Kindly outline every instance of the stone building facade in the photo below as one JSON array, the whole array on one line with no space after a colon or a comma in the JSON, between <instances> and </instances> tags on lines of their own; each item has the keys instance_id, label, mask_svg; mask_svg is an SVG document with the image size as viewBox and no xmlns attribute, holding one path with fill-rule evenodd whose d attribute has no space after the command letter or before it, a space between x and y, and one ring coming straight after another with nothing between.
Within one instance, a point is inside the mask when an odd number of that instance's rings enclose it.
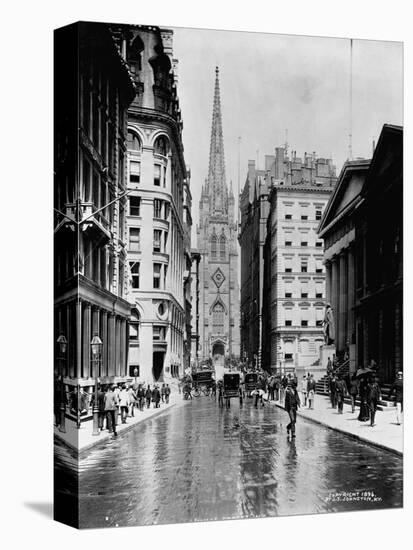
<instances>
[{"instance_id":1,"label":"stone building facade","mask_svg":"<svg viewBox=\"0 0 413 550\"><path fill-rule=\"evenodd\" d=\"M323 342L323 330L322 325L325 303L325 272L323 264L323 242L316 233L324 209L336 183L335 168L330 159L316 158L315 154L305 155L303 161L294 154L290 160L283 149L278 147L272 160L268 159L267 177L269 208L266 239L263 252L264 256L263 294L266 298L262 302L262 366L270 372L315 370L320 346Z\"/></svg>"},{"instance_id":2,"label":"stone building facade","mask_svg":"<svg viewBox=\"0 0 413 550\"><path fill-rule=\"evenodd\" d=\"M319 229L319 236L325 239L325 260L327 275L327 295L334 309L337 329L336 345L337 355L343 355L349 348L350 370L365 366L373 359L377 364L381 382L390 383L398 370L403 370L403 218L403 128L385 124L383 128L372 159L347 162L341 172L337 189L329 203Z\"/></svg>"},{"instance_id":3,"label":"stone building facade","mask_svg":"<svg viewBox=\"0 0 413 550\"><path fill-rule=\"evenodd\" d=\"M54 241L55 248L54 267L55 340L62 335L67 339L66 357L59 357L56 350L57 362L63 362L64 381L69 395L79 384L82 396L89 396L96 377L104 382L123 381L127 375L129 321L130 307L127 300L126 231L126 111L136 92L126 64L107 25L91 23L79 23L57 30L55 34L55 174L54 197L55 214ZM97 334L103 343L100 362L91 362L91 339Z\"/></svg>"},{"instance_id":4,"label":"stone building facade","mask_svg":"<svg viewBox=\"0 0 413 550\"><path fill-rule=\"evenodd\" d=\"M127 25L114 28L120 50L124 51L137 92L128 110L127 158L128 202L126 211L128 263L126 267L129 281L127 297L131 305L129 374L137 373L138 380L149 382L170 380L183 374L185 365L189 365L191 346L191 308L190 293L191 251L190 244L192 220L191 211L190 173L184 162L182 138L183 125L177 92L177 61L173 56L173 31L154 27Z\"/></svg>"},{"instance_id":5,"label":"stone building facade","mask_svg":"<svg viewBox=\"0 0 413 550\"><path fill-rule=\"evenodd\" d=\"M214 94L208 176L202 188L199 206L199 224L197 228L197 250L201 257L199 268L199 357L202 361L210 358L214 361L216 371L223 368L225 359L232 356L239 357L240 347L239 324L239 287L237 275L238 271L237 227L234 217L234 197L231 184L228 191L225 172L224 149L219 82L219 72L217 67Z\"/></svg>"}]
</instances>

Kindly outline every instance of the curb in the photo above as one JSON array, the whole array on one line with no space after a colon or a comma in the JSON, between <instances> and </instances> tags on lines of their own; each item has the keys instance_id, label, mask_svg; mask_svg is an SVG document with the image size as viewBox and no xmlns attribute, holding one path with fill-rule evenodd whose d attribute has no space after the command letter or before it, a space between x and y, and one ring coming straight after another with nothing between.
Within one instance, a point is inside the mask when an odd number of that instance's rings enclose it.
<instances>
[{"instance_id":1,"label":"curb","mask_svg":"<svg viewBox=\"0 0 413 550\"><path fill-rule=\"evenodd\" d=\"M88 444L83 447L79 450L75 445L73 445L67 441L58 433L54 432L54 436L58 438L61 442L73 451L75 451L78 457L79 458L88 451L89 451L93 448L98 447L105 443L113 439L113 435L110 433L100 434L99 439ZM127 426L118 432L117 440L130 431L134 428L151 419L157 417L161 414L166 412L175 407L177 403L171 403L169 407L165 409L165 408L155 412L150 416L146 418L142 418L141 420L133 424Z\"/></svg>"},{"instance_id":2,"label":"curb","mask_svg":"<svg viewBox=\"0 0 413 550\"><path fill-rule=\"evenodd\" d=\"M354 434L343 429L332 426L325 422L303 415L301 412L297 411L297 415L311 422L313 422L335 431L342 433L351 438L373 446L380 449L385 451L390 452L400 457L403 457L403 452L393 448L380 443L374 442L356 434ZM276 403L273 405L284 410L285 410L283 406Z\"/></svg>"}]
</instances>

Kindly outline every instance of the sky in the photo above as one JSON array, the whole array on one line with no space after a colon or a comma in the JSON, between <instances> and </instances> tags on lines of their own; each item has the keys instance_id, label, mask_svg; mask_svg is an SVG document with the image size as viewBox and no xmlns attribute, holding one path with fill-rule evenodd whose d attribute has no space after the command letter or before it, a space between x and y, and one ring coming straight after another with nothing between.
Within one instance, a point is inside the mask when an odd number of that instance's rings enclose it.
<instances>
[{"instance_id":1,"label":"sky","mask_svg":"<svg viewBox=\"0 0 413 550\"><path fill-rule=\"evenodd\" d=\"M384 123L403 125L403 48L400 42L353 40L352 69L350 39L260 33L174 28L174 57L178 59L178 92L184 125L183 136L185 159L191 170L192 209L194 224L198 223L198 205L201 186L207 176L215 73L215 66L219 66L227 185L232 179L235 196L238 188L238 164L240 168L241 191L245 181L249 159L258 160L258 167L263 169L264 155L274 154L274 148L285 143L287 129L289 150L295 150L300 158L307 152L316 152L317 156L332 158L338 173L349 154L349 136L351 127L353 157L371 158L373 140L377 140Z\"/></svg>"}]
</instances>

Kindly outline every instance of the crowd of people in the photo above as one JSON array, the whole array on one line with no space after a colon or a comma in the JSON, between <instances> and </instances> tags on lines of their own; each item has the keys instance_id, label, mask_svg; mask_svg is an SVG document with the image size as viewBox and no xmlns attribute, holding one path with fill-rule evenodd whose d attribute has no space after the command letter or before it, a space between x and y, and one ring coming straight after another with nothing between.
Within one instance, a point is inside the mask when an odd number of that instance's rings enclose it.
<instances>
[{"instance_id":1,"label":"crowd of people","mask_svg":"<svg viewBox=\"0 0 413 550\"><path fill-rule=\"evenodd\" d=\"M162 403L168 404L170 399L171 391L169 384L164 383L160 386L159 384L148 384L144 383L140 384L132 384L121 383L117 384L99 385L97 395L98 417L98 425L101 432L105 429L117 436L117 427L119 423L126 424L128 418L134 417L136 412L142 412L146 409L152 408L159 408ZM72 403L70 407L71 413L76 414L84 411L92 413L95 403L95 394L93 393L89 403L85 402L83 396L84 392L79 388L77 394L76 403ZM55 422L58 427L60 423L60 402L58 398L59 392L55 392Z\"/></svg>"}]
</instances>

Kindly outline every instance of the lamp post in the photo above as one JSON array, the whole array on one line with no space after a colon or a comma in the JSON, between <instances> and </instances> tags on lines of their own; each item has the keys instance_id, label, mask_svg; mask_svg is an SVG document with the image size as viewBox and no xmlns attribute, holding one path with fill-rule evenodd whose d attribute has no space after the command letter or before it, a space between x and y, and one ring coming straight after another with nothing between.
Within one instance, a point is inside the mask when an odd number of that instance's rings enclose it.
<instances>
[{"instance_id":1,"label":"lamp post","mask_svg":"<svg viewBox=\"0 0 413 550\"><path fill-rule=\"evenodd\" d=\"M91 342L92 360L95 366L94 368L95 386L94 402L93 411L93 430L92 435L100 435L99 426L99 414L98 391L98 384L99 368L100 360L102 345L102 341L96 333L93 337Z\"/></svg>"},{"instance_id":2,"label":"lamp post","mask_svg":"<svg viewBox=\"0 0 413 550\"><path fill-rule=\"evenodd\" d=\"M64 378L64 370L63 365L67 348L67 340L65 336L61 334L58 338L57 341L59 347L60 369L61 384L60 387L60 417L59 432L66 433L65 423L66 401L65 397Z\"/></svg>"}]
</instances>

